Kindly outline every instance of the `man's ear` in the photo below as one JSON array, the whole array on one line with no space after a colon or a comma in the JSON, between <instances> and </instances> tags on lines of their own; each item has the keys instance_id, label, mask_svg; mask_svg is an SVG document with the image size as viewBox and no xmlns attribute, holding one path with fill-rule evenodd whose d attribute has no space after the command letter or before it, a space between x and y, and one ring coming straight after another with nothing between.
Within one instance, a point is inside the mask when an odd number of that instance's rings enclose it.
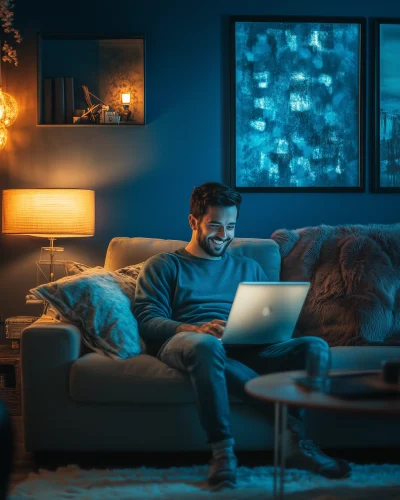
<instances>
[{"instance_id":1,"label":"man's ear","mask_svg":"<svg viewBox=\"0 0 400 500\"><path fill-rule=\"evenodd\" d=\"M197 226L198 222L196 218L191 214L189 214L188 218L189 224L192 230L197 230Z\"/></svg>"}]
</instances>

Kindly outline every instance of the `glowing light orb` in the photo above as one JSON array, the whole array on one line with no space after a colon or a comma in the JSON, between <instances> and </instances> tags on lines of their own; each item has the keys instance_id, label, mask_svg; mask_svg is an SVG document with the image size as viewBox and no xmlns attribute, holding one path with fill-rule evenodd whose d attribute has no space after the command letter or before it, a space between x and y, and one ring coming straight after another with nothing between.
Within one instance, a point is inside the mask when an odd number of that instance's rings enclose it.
<instances>
[{"instance_id":1,"label":"glowing light orb","mask_svg":"<svg viewBox=\"0 0 400 500\"><path fill-rule=\"evenodd\" d=\"M2 91L3 98L0 102L0 120L7 128L14 123L18 115L18 105L16 99L10 95Z\"/></svg>"},{"instance_id":2,"label":"glowing light orb","mask_svg":"<svg viewBox=\"0 0 400 500\"><path fill-rule=\"evenodd\" d=\"M0 123L0 149L2 149L5 147L7 140L7 131L4 125L5 124Z\"/></svg>"}]
</instances>

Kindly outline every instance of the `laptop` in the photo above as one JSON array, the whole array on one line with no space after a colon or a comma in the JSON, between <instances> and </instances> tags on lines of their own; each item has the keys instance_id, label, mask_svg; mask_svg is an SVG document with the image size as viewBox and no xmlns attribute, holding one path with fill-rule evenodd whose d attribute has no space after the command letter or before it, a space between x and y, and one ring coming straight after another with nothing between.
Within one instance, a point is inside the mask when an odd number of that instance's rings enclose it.
<instances>
[{"instance_id":1,"label":"laptop","mask_svg":"<svg viewBox=\"0 0 400 500\"><path fill-rule=\"evenodd\" d=\"M221 339L223 344L270 344L285 341L291 338L310 286L310 282L241 282L237 289L224 332Z\"/></svg>"}]
</instances>

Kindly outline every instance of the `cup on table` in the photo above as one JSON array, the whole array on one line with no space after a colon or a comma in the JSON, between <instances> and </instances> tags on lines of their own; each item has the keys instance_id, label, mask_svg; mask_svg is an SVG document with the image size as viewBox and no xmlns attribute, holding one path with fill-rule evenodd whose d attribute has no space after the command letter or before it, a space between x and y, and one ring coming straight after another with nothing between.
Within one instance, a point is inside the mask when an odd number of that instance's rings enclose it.
<instances>
[{"instance_id":1,"label":"cup on table","mask_svg":"<svg viewBox=\"0 0 400 500\"><path fill-rule=\"evenodd\" d=\"M316 390L323 390L327 389L329 381L328 377L331 364L331 354L330 349L328 349L323 345L317 344L311 347L307 355L306 364L306 373L311 387Z\"/></svg>"}]
</instances>

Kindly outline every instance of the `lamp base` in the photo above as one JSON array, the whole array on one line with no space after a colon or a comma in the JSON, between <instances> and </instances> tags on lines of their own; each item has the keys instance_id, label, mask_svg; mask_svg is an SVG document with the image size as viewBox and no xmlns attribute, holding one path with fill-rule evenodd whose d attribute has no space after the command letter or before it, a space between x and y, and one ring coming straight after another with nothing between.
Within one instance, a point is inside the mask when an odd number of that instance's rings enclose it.
<instances>
[{"instance_id":1,"label":"lamp base","mask_svg":"<svg viewBox=\"0 0 400 500\"><path fill-rule=\"evenodd\" d=\"M37 285L39 285L39 279L40 275L45 278L46 282L52 282L58 279L55 275L55 271L58 265L63 267L63 276L67 275L66 264L64 259L55 259L55 253L59 253L64 251L64 247L56 247L52 245L47 247L42 247L39 260L35 262L37 267ZM51 244L53 242L50 240Z\"/></svg>"}]
</instances>

